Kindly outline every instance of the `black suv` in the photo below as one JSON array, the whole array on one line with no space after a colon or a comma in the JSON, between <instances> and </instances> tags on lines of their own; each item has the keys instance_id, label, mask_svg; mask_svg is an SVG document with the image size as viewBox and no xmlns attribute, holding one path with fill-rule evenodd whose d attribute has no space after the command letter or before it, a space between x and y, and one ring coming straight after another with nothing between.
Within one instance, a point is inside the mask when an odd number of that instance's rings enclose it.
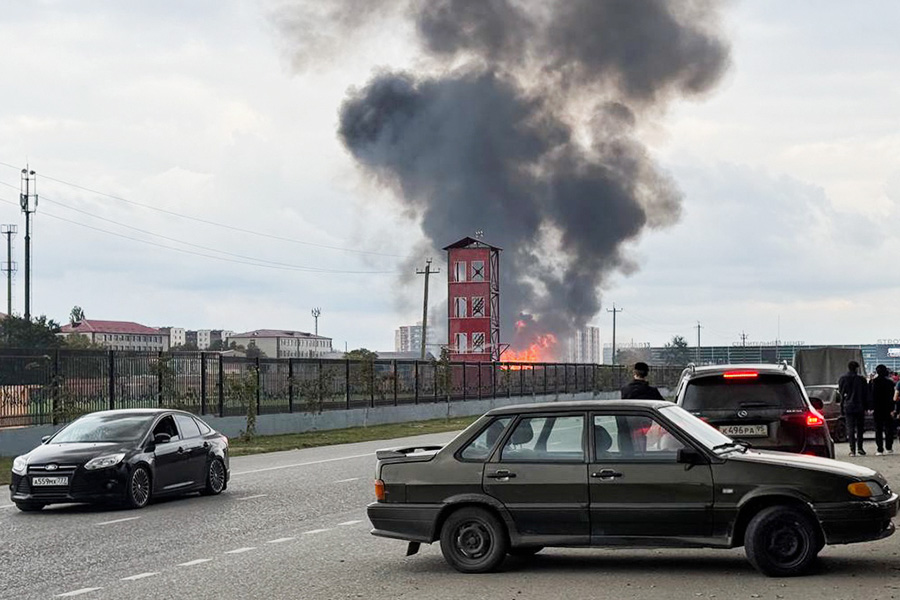
<instances>
[{"instance_id":1,"label":"black suv","mask_svg":"<svg viewBox=\"0 0 900 600\"><path fill-rule=\"evenodd\" d=\"M834 445L824 417L819 411L822 405L820 400L809 401L796 370L787 365L760 364L756 365L722 365L695 367L689 366L683 372L676 391L676 404L712 425L731 438L744 441L758 448L835 458Z\"/></svg>"}]
</instances>

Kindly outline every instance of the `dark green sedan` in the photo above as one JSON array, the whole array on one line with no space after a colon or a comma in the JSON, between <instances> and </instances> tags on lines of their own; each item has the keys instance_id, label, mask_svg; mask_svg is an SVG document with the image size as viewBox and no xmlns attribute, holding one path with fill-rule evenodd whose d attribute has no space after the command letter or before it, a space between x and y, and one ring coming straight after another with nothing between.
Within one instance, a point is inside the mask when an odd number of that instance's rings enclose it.
<instances>
[{"instance_id":1,"label":"dark green sedan","mask_svg":"<svg viewBox=\"0 0 900 600\"><path fill-rule=\"evenodd\" d=\"M376 501L367 507L374 535L409 541L408 554L416 553L420 544L439 541L446 561L462 573L495 571L507 555L531 556L545 547L744 547L749 560L762 574L785 577L806 572L825 544L843 544L876 540L892 535L899 500L882 475L866 467L824 458L755 449L729 438L676 405L659 401L589 401L511 406L489 411L445 446L399 448L377 452Z\"/></svg>"}]
</instances>

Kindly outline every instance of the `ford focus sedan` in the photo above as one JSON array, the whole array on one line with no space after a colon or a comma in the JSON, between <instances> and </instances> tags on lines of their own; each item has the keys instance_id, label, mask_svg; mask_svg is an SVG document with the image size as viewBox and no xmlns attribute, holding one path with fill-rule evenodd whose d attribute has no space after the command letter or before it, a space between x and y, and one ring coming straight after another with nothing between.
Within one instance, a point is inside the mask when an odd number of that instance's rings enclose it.
<instances>
[{"instance_id":1,"label":"ford focus sedan","mask_svg":"<svg viewBox=\"0 0 900 600\"><path fill-rule=\"evenodd\" d=\"M758 571L774 577L806 573L825 544L843 544L881 539L892 534L899 500L882 475L870 469L832 459L774 451L757 450L732 439L680 407L664 401L589 401L512 406L491 410L445 446L412 447L378 451L375 488L377 501L367 507L374 535L409 541L407 554L414 554L422 543L439 542L446 562L463 573L494 571L508 555L529 556L546 547L744 547L748 559Z\"/></svg>"},{"instance_id":2,"label":"ford focus sedan","mask_svg":"<svg viewBox=\"0 0 900 600\"><path fill-rule=\"evenodd\" d=\"M184 411L147 409L143 410L117 410L92 413L79 418L52 435L44 438L40 446L13 461L10 489L12 500L21 511L36 511L51 503L94 502L119 502L133 508L143 508L153 497L198 491L210 495L220 494L225 488L230 477L227 439L198 418Z\"/></svg>"}]
</instances>

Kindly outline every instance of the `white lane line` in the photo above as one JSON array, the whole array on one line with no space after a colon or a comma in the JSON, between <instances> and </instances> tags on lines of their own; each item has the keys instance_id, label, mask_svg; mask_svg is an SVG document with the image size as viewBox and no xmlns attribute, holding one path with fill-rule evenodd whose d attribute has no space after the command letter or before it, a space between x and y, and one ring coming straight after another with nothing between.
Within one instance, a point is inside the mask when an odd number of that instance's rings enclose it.
<instances>
[{"instance_id":1,"label":"white lane line","mask_svg":"<svg viewBox=\"0 0 900 600\"><path fill-rule=\"evenodd\" d=\"M269 495L267 494L256 494L258 495L254 495L242 497L235 498L238 500L242 500L240 501L266 497Z\"/></svg>"},{"instance_id":2,"label":"white lane line","mask_svg":"<svg viewBox=\"0 0 900 600\"><path fill-rule=\"evenodd\" d=\"M208 562L209 562L213 559L198 559L184 563L179 564L176 566L184 566L182 567L192 566Z\"/></svg>"},{"instance_id":3,"label":"white lane line","mask_svg":"<svg viewBox=\"0 0 900 600\"><path fill-rule=\"evenodd\" d=\"M273 540L268 541L267 543L271 544L275 544L282 543L294 540L297 538L293 537L287 537L285 538L280 538Z\"/></svg>"},{"instance_id":4,"label":"white lane line","mask_svg":"<svg viewBox=\"0 0 900 600\"><path fill-rule=\"evenodd\" d=\"M329 531L332 529L328 528L324 528L322 529L316 529L303 532L303 535L311 534L315 534Z\"/></svg>"},{"instance_id":5,"label":"white lane line","mask_svg":"<svg viewBox=\"0 0 900 600\"><path fill-rule=\"evenodd\" d=\"M131 517L108 521L96 523L97 526L109 525L119 523L136 520L142 518L138 516L139 517Z\"/></svg>"},{"instance_id":6,"label":"white lane line","mask_svg":"<svg viewBox=\"0 0 900 600\"><path fill-rule=\"evenodd\" d=\"M344 479L332 482L333 483L342 483L351 482L359 480L359 479L357 476L356 478L352 478Z\"/></svg>"},{"instance_id":7,"label":"white lane line","mask_svg":"<svg viewBox=\"0 0 900 600\"><path fill-rule=\"evenodd\" d=\"M60 594L55 597L72 597L77 596L95 591L100 590L104 588L98 587L93 587L91 588L84 588L61 594Z\"/></svg>"},{"instance_id":8,"label":"white lane line","mask_svg":"<svg viewBox=\"0 0 900 600\"><path fill-rule=\"evenodd\" d=\"M353 520L344 522L338 524L338 526L349 526L361 523L364 522L361 520Z\"/></svg>"},{"instance_id":9,"label":"white lane line","mask_svg":"<svg viewBox=\"0 0 900 600\"><path fill-rule=\"evenodd\" d=\"M354 455L308 462L291 464L237 472L232 472L232 476L263 472L278 470L289 468L305 466L331 462L345 460L374 456L376 453L368 453L366 454Z\"/></svg>"},{"instance_id":10,"label":"white lane line","mask_svg":"<svg viewBox=\"0 0 900 600\"><path fill-rule=\"evenodd\" d=\"M224 552L224 554L238 554L254 550L257 548L253 547L241 547L243 548L239 548L232 550Z\"/></svg>"},{"instance_id":11,"label":"white lane line","mask_svg":"<svg viewBox=\"0 0 900 600\"><path fill-rule=\"evenodd\" d=\"M159 574L159 572L148 572L126 577L123 578L119 581L134 581L154 576Z\"/></svg>"}]
</instances>

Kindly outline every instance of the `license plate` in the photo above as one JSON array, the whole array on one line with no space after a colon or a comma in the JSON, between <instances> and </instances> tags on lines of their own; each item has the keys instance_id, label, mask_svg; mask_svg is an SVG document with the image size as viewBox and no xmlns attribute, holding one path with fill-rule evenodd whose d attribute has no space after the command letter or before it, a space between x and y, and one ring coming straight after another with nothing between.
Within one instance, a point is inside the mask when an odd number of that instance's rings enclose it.
<instances>
[{"instance_id":1,"label":"license plate","mask_svg":"<svg viewBox=\"0 0 900 600\"><path fill-rule=\"evenodd\" d=\"M742 437L768 437L768 430L767 425L762 424L760 425L729 425L720 427L720 431L727 436Z\"/></svg>"},{"instance_id":2,"label":"license plate","mask_svg":"<svg viewBox=\"0 0 900 600\"><path fill-rule=\"evenodd\" d=\"M69 482L69 477L32 477L32 486L67 486Z\"/></svg>"}]
</instances>

